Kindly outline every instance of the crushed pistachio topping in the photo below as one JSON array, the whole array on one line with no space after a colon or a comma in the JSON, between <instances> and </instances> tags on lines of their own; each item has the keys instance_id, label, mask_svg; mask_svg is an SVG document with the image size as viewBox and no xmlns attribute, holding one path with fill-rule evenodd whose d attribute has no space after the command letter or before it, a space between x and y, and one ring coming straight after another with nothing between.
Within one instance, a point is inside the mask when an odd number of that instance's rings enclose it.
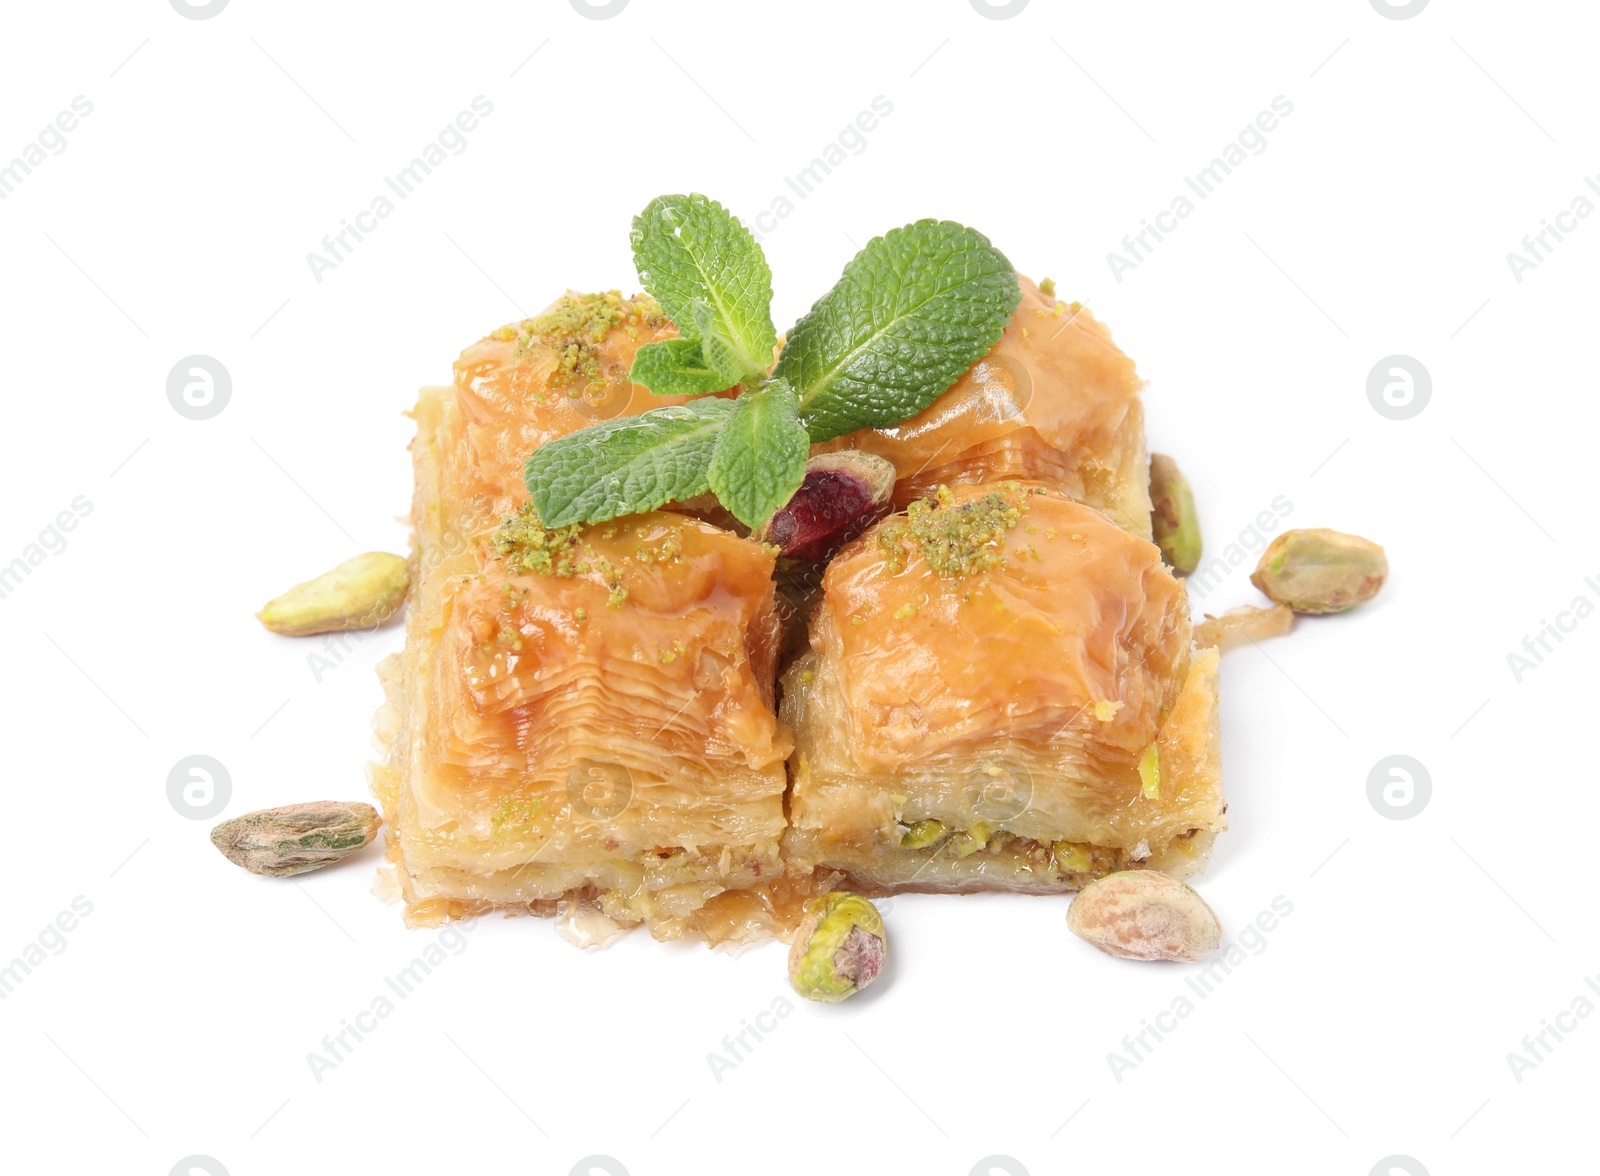
<instances>
[{"instance_id":1,"label":"crushed pistachio topping","mask_svg":"<svg viewBox=\"0 0 1600 1176\"><path fill-rule=\"evenodd\" d=\"M554 529L544 527L531 500L504 519L494 541L495 550L506 562L511 571L566 578L598 571L610 591L607 603L609 607L620 607L629 597L613 563L580 540L585 529L582 523ZM586 611L578 619L587 619ZM521 603L518 597L511 603Z\"/></svg>"},{"instance_id":2,"label":"crushed pistachio topping","mask_svg":"<svg viewBox=\"0 0 1600 1176\"><path fill-rule=\"evenodd\" d=\"M552 310L537 318L523 321L517 329L520 339L520 348L525 351L536 342L556 351L559 363L551 383L558 385L574 384L581 377L587 384L602 379L597 349L613 328L622 327L633 338L637 338L641 329L652 330L665 326L669 322L654 299L644 293L626 299L616 289L599 293L564 295Z\"/></svg>"},{"instance_id":3,"label":"crushed pistachio topping","mask_svg":"<svg viewBox=\"0 0 1600 1176\"><path fill-rule=\"evenodd\" d=\"M1052 278L1046 277L1039 282L1038 287L1041 293L1047 296L1053 296L1056 292L1056 284Z\"/></svg>"},{"instance_id":4,"label":"crushed pistachio topping","mask_svg":"<svg viewBox=\"0 0 1600 1176\"><path fill-rule=\"evenodd\" d=\"M634 554L639 563L646 564L653 562L664 564L675 561L682 553L684 547L680 527L653 547L641 545Z\"/></svg>"},{"instance_id":5,"label":"crushed pistachio topping","mask_svg":"<svg viewBox=\"0 0 1600 1176\"><path fill-rule=\"evenodd\" d=\"M1017 525L1027 510L1026 505L1017 505L998 490L955 506L949 488L940 485L934 499L921 499L910 504L905 517L886 524L878 533L877 542L892 573L903 571L909 545L940 577L953 578L990 571L1005 564L1003 549L1006 533Z\"/></svg>"},{"instance_id":6,"label":"crushed pistachio topping","mask_svg":"<svg viewBox=\"0 0 1600 1176\"><path fill-rule=\"evenodd\" d=\"M514 570L569 578L578 570L575 550L583 529L581 523L555 529L545 528L530 500L504 519L496 536L494 548Z\"/></svg>"}]
</instances>

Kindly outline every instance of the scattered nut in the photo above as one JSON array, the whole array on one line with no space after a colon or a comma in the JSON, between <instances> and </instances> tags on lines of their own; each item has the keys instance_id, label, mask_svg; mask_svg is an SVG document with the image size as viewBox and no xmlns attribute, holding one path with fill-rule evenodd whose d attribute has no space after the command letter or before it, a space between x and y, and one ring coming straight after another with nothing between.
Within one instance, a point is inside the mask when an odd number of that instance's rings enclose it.
<instances>
[{"instance_id":1,"label":"scattered nut","mask_svg":"<svg viewBox=\"0 0 1600 1176\"><path fill-rule=\"evenodd\" d=\"M1173 458L1162 454L1152 454L1150 461L1150 493L1152 501L1152 527L1155 540L1168 564L1180 574L1191 574L1199 564L1202 550L1201 530L1191 488Z\"/></svg>"},{"instance_id":2,"label":"scattered nut","mask_svg":"<svg viewBox=\"0 0 1600 1176\"><path fill-rule=\"evenodd\" d=\"M382 822L374 807L363 803L313 802L257 811L218 824L210 833L211 841L228 860L254 874L278 877L314 870L340 860L372 842Z\"/></svg>"},{"instance_id":3,"label":"scattered nut","mask_svg":"<svg viewBox=\"0 0 1600 1176\"><path fill-rule=\"evenodd\" d=\"M1192 888L1155 870L1121 871L1089 883L1075 897L1066 915L1070 930L1097 948L1113 956L1145 960L1197 961L1214 952L1220 944L1221 931L1217 916Z\"/></svg>"},{"instance_id":4,"label":"scattered nut","mask_svg":"<svg viewBox=\"0 0 1600 1176\"><path fill-rule=\"evenodd\" d=\"M884 458L851 449L814 456L807 463L805 476L799 491L755 534L755 538L778 545L783 558L798 562L822 562L863 531L888 509L895 482L895 467Z\"/></svg>"},{"instance_id":5,"label":"scattered nut","mask_svg":"<svg viewBox=\"0 0 1600 1176\"><path fill-rule=\"evenodd\" d=\"M1243 606L1230 610L1219 617L1207 614L1205 621L1194 627L1194 642L1198 648L1225 648L1242 640L1276 636L1289 632L1293 623L1293 611L1287 605L1275 605L1271 607Z\"/></svg>"},{"instance_id":6,"label":"scattered nut","mask_svg":"<svg viewBox=\"0 0 1600 1176\"><path fill-rule=\"evenodd\" d=\"M984 849L995 835L995 827L991 822L979 821L967 829L957 832L949 839L948 848L951 855L957 859L966 858Z\"/></svg>"},{"instance_id":7,"label":"scattered nut","mask_svg":"<svg viewBox=\"0 0 1600 1176\"><path fill-rule=\"evenodd\" d=\"M806 903L804 916L792 942L788 964L790 981L796 992L806 999L829 1003L841 1001L874 981L886 961L886 938L881 915L870 901L854 894L837 890L812 899Z\"/></svg>"},{"instance_id":8,"label":"scattered nut","mask_svg":"<svg viewBox=\"0 0 1600 1176\"><path fill-rule=\"evenodd\" d=\"M1250 580L1273 601L1300 613L1315 615L1342 612L1373 598L1383 586L1389 569L1383 547L1363 538L1325 528L1291 530L1279 536L1268 546Z\"/></svg>"},{"instance_id":9,"label":"scattered nut","mask_svg":"<svg viewBox=\"0 0 1600 1176\"><path fill-rule=\"evenodd\" d=\"M936 844L943 840L947 833L946 827L942 822L932 819L924 819L911 824L901 838L900 845L903 849L922 849Z\"/></svg>"},{"instance_id":10,"label":"scattered nut","mask_svg":"<svg viewBox=\"0 0 1600 1176\"><path fill-rule=\"evenodd\" d=\"M409 568L406 559L389 553L374 552L360 555L311 580L301 583L267 603L257 615L265 627L276 633L293 636L376 627L393 615L403 602L409 583Z\"/></svg>"}]
</instances>

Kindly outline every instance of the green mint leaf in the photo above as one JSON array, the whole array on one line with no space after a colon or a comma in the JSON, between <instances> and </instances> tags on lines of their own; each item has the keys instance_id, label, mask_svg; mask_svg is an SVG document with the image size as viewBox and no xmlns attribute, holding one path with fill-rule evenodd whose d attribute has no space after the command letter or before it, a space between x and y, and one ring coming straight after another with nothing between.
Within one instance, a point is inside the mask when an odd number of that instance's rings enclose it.
<instances>
[{"instance_id":1,"label":"green mint leaf","mask_svg":"<svg viewBox=\"0 0 1600 1176\"><path fill-rule=\"evenodd\" d=\"M718 434L734 411L736 401L704 397L683 405L653 409L639 415L602 422L541 446L528 460L524 477L542 523L551 528L582 522L597 523L622 515L652 510L666 503L693 497L709 489L707 473Z\"/></svg>"},{"instance_id":2,"label":"green mint leaf","mask_svg":"<svg viewBox=\"0 0 1600 1176\"><path fill-rule=\"evenodd\" d=\"M726 336L709 305L703 300L697 300L691 304L691 312L699 337L699 346L707 364L720 374L727 382L726 386L753 382L761 378L762 373L752 371L732 340Z\"/></svg>"},{"instance_id":3,"label":"green mint leaf","mask_svg":"<svg viewBox=\"0 0 1600 1176\"><path fill-rule=\"evenodd\" d=\"M658 196L633 220L632 243L636 267L643 285L653 295L684 337L699 341L714 333L719 348L726 347L721 370L736 383L764 374L771 363L776 334L771 318L771 273L761 249L747 229L718 203L699 194ZM703 301L708 312L703 325L695 320L694 303Z\"/></svg>"},{"instance_id":4,"label":"green mint leaf","mask_svg":"<svg viewBox=\"0 0 1600 1176\"><path fill-rule=\"evenodd\" d=\"M798 397L786 381L776 380L740 395L718 437L708 472L709 485L720 501L741 522L753 529L762 525L796 493L804 478L809 449L808 435L798 416Z\"/></svg>"},{"instance_id":5,"label":"green mint leaf","mask_svg":"<svg viewBox=\"0 0 1600 1176\"><path fill-rule=\"evenodd\" d=\"M723 391L737 383L725 378L703 357L701 343L680 338L645 344L636 351L629 379L633 382L648 387L655 395L692 396Z\"/></svg>"},{"instance_id":6,"label":"green mint leaf","mask_svg":"<svg viewBox=\"0 0 1600 1176\"><path fill-rule=\"evenodd\" d=\"M956 223L922 220L874 239L847 265L839 282L791 330L774 375L788 379L799 392L800 412L812 441L822 441L863 428L893 426L923 410L994 346L1020 301L1020 287L1010 263L982 234Z\"/></svg>"}]
</instances>

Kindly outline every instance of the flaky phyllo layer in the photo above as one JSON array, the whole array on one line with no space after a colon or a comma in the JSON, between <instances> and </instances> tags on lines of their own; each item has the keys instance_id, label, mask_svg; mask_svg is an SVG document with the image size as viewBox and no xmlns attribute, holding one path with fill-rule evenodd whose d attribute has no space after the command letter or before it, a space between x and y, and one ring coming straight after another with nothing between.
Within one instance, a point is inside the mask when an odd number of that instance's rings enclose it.
<instances>
[{"instance_id":1,"label":"flaky phyllo layer","mask_svg":"<svg viewBox=\"0 0 1600 1176\"><path fill-rule=\"evenodd\" d=\"M686 916L719 890L776 875L789 737L772 714L772 686L777 630L770 555L760 545L686 516L655 512L596 529L545 555L570 562L569 575L514 568L519 551L482 553L455 573L423 573L431 588L412 609L402 670L391 701L400 723L391 760L391 825L410 900L527 905L594 890L614 916L633 920ZM423 512L418 531L424 556L444 541Z\"/></svg>"},{"instance_id":2,"label":"flaky phyllo layer","mask_svg":"<svg viewBox=\"0 0 1600 1176\"><path fill-rule=\"evenodd\" d=\"M1215 709L1216 653L1193 655L1185 595L1153 545L1114 526L1106 517L1039 483L1004 483L947 489L911 523L890 518L845 550L829 566L811 629L811 648L785 675L783 716L797 732L787 854L849 872L868 888L1062 890L1110 869L1142 863L1192 873L1222 820ZM1004 531L994 565L968 574L949 574L976 528Z\"/></svg>"},{"instance_id":3,"label":"flaky phyllo layer","mask_svg":"<svg viewBox=\"0 0 1600 1176\"><path fill-rule=\"evenodd\" d=\"M898 470L896 504L902 507L942 485L979 484L1017 478L1038 480L1108 515L1121 527L1147 538L1151 535L1148 466L1140 391L1143 385L1132 360L1115 345L1108 329L1080 304L1062 301L1021 277L1022 301L996 346L926 410L894 427L861 431L826 446L856 448L888 458Z\"/></svg>"},{"instance_id":4,"label":"flaky phyllo layer","mask_svg":"<svg viewBox=\"0 0 1600 1176\"><path fill-rule=\"evenodd\" d=\"M1142 421L1133 366L1086 313L1075 318L1024 279L1024 301L1001 343L925 413L902 426L844 439L888 456L902 472L896 501L914 505L853 542L812 584L809 630L784 668L772 552L692 505L547 533L527 511L521 465L535 447L599 420L673 402L627 382L633 351L676 332L647 299L569 295L540 318L498 331L462 354L453 387L425 389L415 411L414 573L405 651L380 668L388 698L376 725L386 756L374 769L398 889L414 923L485 911L593 911L668 939L689 932L717 942L785 932L806 893L844 883L866 890L1066 890L1113 869L1142 865L1192 873L1223 823L1215 722L1216 652L1193 654L1185 594L1149 541ZM956 518L984 526L993 542L967 551L939 528Z\"/></svg>"}]
</instances>

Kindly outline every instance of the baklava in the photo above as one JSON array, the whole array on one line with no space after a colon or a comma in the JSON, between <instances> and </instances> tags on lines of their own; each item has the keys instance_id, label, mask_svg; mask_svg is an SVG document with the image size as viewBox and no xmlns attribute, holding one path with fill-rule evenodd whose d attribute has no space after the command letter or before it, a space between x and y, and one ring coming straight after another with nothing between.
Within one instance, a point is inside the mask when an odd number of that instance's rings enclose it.
<instances>
[{"instance_id":1,"label":"baklava","mask_svg":"<svg viewBox=\"0 0 1600 1176\"><path fill-rule=\"evenodd\" d=\"M1069 890L1113 870L1151 866L1183 878L1199 869L1224 822L1217 719L1217 652L1194 652L1185 591L1153 544L1043 482L1012 481L942 488L862 535L829 563L810 629L810 648L786 672L782 713L796 737L786 854L791 867L842 870L861 891Z\"/></svg>"}]
</instances>

